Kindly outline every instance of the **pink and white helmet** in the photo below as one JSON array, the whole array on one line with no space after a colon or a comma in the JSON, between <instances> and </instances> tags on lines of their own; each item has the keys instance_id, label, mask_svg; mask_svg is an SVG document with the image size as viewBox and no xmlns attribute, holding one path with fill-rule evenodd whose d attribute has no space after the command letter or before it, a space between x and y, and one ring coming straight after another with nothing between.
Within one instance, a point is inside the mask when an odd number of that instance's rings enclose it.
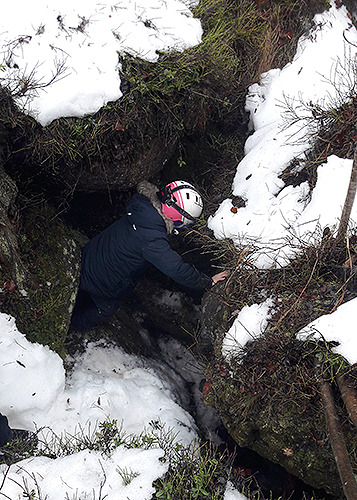
<instances>
[{"instance_id":1,"label":"pink and white helmet","mask_svg":"<svg viewBox=\"0 0 357 500\"><path fill-rule=\"evenodd\" d=\"M175 227L183 227L190 224L201 215L203 208L203 203L201 195L196 189L196 188L187 182L179 180L168 184L158 192L158 197L162 204L162 208L163 212L169 219L173 220Z\"/></svg>"}]
</instances>

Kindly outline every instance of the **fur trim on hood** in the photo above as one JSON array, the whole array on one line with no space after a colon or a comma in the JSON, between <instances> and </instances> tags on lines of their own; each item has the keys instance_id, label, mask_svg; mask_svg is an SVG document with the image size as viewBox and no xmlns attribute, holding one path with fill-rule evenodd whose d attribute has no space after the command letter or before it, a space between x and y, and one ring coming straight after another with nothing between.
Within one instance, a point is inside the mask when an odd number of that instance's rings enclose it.
<instances>
[{"instance_id":1,"label":"fur trim on hood","mask_svg":"<svg viewBox=\"0 0 357 500\"><path fill-rule=\"evenodd\" d=\"M165 223L168 233L171 234L174 228L173 221L166 216L163 212L161 203L157 196L157 192L160 190L156 186L146 181L141 181L137 187L137 192L147 197L150 201L153 206L158 212L163 219Z\"/></svg>"}]
</instances>

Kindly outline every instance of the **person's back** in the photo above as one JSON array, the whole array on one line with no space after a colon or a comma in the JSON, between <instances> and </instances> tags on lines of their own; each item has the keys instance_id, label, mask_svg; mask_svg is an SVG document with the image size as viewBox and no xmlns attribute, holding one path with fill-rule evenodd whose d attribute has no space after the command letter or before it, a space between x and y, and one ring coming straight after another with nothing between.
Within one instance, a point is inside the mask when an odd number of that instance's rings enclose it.
<instances>
[{"instance_id":1,"label":"person's back","mask_svg":"<svg viewBox=\"0 0 357 500\"><path fill-rule=\"evenodd\" d=\"M139 278L152 265L182 286L194 290L208 290L214 283L213 279L183 261L180 255L170 248L169 235L177 221L181 226L191 223L190 216L184 208L184 199L188 200L198 216L202 210L202 203L198 194L193 187L182 181L175 183L174 191L183 189L186 199L180 193L181 207L177 203L178 194L173 197L173 201L166 200L169 205L159 199L160 194L155 186L145 181L138 185L138 194L134 195L127 207L127 214L95 237L84 247L83 254L79 294L72 316L71 326L75 329L86 329L110 317L117 309L122 298L128 295ZM168 187L163 196L171 196L172 192ZM169 216L164 214L167 208ZM191 190L193 195L190 200Z\"/></svg>"},{"instance_id":2,"label":"person's back","mask_svg":"<svg viewBox=\"0 0 357 500\"><path fill-rule=\"evenodd\" d=\"M81 286L86 292L113 298L118 298L122 295L121 291L123 287L132 287L140 276L150 267L150 263L143 257L144 248L156 238L167 238L166 227L163 220L145 196L137 194L132 199L128 206L128 213L95 237L86 245L83 251L81 278Z\"/></svg>"}]
</instances>

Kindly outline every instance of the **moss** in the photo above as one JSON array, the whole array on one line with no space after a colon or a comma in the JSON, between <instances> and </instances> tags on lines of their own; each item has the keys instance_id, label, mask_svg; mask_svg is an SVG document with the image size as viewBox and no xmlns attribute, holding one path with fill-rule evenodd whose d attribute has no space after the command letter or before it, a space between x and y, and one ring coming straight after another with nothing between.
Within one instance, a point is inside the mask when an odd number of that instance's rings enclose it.
<instances>
[{"instance_id":1,"label":"moss","mask_svg":"<svg viewBox=\"0 0 357 500\"><path fill-rule=\"evenodd\" d=\"M322 488L339 498L343 495L327 433L324 411L319 393L315 369L316 363L324 361L324 376L333 384L336 374L346 370L356 378L355 372L345 360L332 352L333 343L297 340L295 334L317 317L331 312L343 301L350 300L356 296L356 287L349 281L356 269L346 271L344 261L353 262L356 247L353 235L349 249L334 246L334 238L324 235L314 248L305 248L300 256L283 269L253 270L249 264L249 254L245 258L242 250L232 248L227 241L219 248L219 243L212 243L204 234L201 240L207 249L213 249L221 258L221 266L230 266L234 270L227 285L221 288L219 293L211 294L205 298L203 312L206 326L212 339L213 347L206 375L210 388L205 395L206 402L215 407L232 437L240 446L250 448L282 466L305 482L316 488ZM272 315L264 335L247 343L243 349L237 349L228 363L221 355L222 342L237 313L245 306L265 300L267 296L277 297ZM356 451L357 435L340 398L335 398L353 467L357 469Z\"/></svg>"},{"instance_id":2,"label":"moss","mask_svg":"<svg viewBox=\"0 0 357 500\"><path fill-rule=\"evenodd\" d=\"M326 6L328 2L317 0L266 2L211 0L201 0L194 14L200 17L204 31L202 43L181 53L172 52L160 54L159 61L155 64L127 56L122 59L122 84L123 96L119 101L110 103L93 115L82 119L62 118L42 128L32 119L23 115L3 91L0 96L1 122L11 131L10 146L14 154L6 166L26 182L36 174L51 176L66 190L71 190L76 183L83 191L89 187L88 179L97 177L97 185L91 189L127 188L137 183L139 177L154 175L173 152L177 143L187 135L204 132L214 124L217 129L217 137L225 130L233 130L241 120L247 86L258 79L261 72L288 62L294 53L297 41L316 11ZM165 150L165 157L146 157L156 140L158 150ZM71 187L63 181L65 177Z\"/></svg>"},{"instance_id":3,"label":"moss","mask_svg":"<svg viewBox=\"0 0 357 500\"><path fill-rule=\"evenodd\" d=\"M29 285L23 290L19 290L14 287L4 287L2 295L2 311L13 315L16 319L18 328L31 341L47 345L64 357L64 346L70 318L70 313L75 301L80 262L80 250L72 235L55 216L53 211L46 203L39 206L23 209L20 216L17 235L19 242L19 248L27 274L25 282ZM2 282L11 281L11 277L7 276L5 270L1 269L0 276Z\"/></svg>"},{"instance_id":4,"label":"moss","mask_svg":"<svg viewBox=\"0 0 357 500\"><path fill-rule=\"evenodd\" d=\"M297 341L294 336L273 332L256 339L248 344L228 362L217 354L208 366L206 376L210 387L204 394L206 403L214 406L230 434L239 446L249 448L272 461L278 463L291 473L313 487L324 490L338 498L342 498L342 489L327 431L324 410L319 394L315 371L316 359L324 358L326 366L326 374L332 378L336 370L346 369L346 364L339 356L332 354L329 346L311 341L307 342ZM357 447L357 434L355 428L349 421L347 413L340 398L335 399L353 468L357 469L356 451Z\"/></svg>"},{"instance_id":5,"label":"moss","mask_svg":"<svg viewBox=\"0 0 357 500\"><path fill-rule=\"evenodd\" d=\"M292 474L315 488L321 488L338 497L342 494L339 478L335 463L326 432L326 427L322 409L316 396L301 407L299 395L295 393L291 394L292 399L296 395L297 404L276 397L277 388L271 390L271 395L267 389L270 383L266 380L261 380L265 390L257 389L253 391L248 387L244 390L240 388L228 378L216 376L212 370L211 387L205 398L207 403L213 405L222 419L230 434L239 446L249 448L272 461L281 465ZM236 367L230 370L234 373L235 379L240 375Z\"/></svg>"}]
</instances>

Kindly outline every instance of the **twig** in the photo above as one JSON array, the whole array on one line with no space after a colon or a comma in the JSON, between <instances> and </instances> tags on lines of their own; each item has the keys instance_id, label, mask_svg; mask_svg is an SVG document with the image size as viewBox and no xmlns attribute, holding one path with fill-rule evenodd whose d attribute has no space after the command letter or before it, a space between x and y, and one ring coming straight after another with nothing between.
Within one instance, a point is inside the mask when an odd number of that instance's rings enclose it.
<instances>
[{"instance_id":1,"label":"twig","mask_svg":"<svg viewBox=\"0 0 357 500\"><path fill-rule=\"evenodd\" d=\"M319 386L324 407L331 445L345 496L347 500L357 500L357 486L347 449L341 429L339 420L336 409L330 384L321 375L319 378Z\"/></svg>"},{"instance_id":2,"label":"twig","mask_svg":"<svg viewBox=\"0 0 357 500\"><path fill-rule=\"evenodd\" d=\"M214 296L215 297L222 303L226 305L227 307L232 308L232 305L231 305L220 297L219 295L213 292L211 291L213 290L209 290L209 294Z\"/></svg>"},{"instance_id":3,"label":"twig","mask_svg":"<svg viewBox=\"0 0 357 500\"><path fill-rule=\"evenodd\" d=\"M348 225L351 213L357 190L357 148L355 145L355 149L349 185L343 209L338 230L336 241L338 243L344 240L347 234Z\"/></svg>"},{"instance_id":4,"label":"twig","mask_svg":"<svg viewBox=\"0 0 357 500\"><path fill-rule=\"evenodd\" d=\"M357 427L357 392L356 388L352 386L349 382L347 378L346 374L341 373L336 376L337 383L343 400L348 412L350 418L355 426Z\"/></svg>"},{"instance_id":5,"label":"twig","mask_svg":"<svg viewBox=\"0 0 357 500\"><path fill-rule=\"evenodd\" d=\"M103 474L104 477L103 478L100 483L99 494L98 500L105 500L105 497L106 499L108 495L104 495L102 498L102 491L105 484L107 480L107 478L105 470L101 461L99 459L99 463L101 467Z\"/></svg>"},{"instance_id":6,"label":"twig","mask_svg":"<svg viewBox=\"0 0 357 500\"><path fill-rule=\"evenodd\" d=\"M353 271L353 265L352 258L350 250L350 240L348 236L346 238L346 246L348 254L348 261L350 268L351 274Z\"/></svg>"},{"instance_id":7,"label":"twig","mask_svg":"<svg viewBox=\"0 0 357 500\"><path fill-rule=\"evenodd\" d=\"M12 498L5 494L1 491L5 483L7 477L9 473L10 467L10 465L9 464L3 476L3 478L2 482L0 486L0 495L10 500Z\"/></svg>"},{"instance_id":8,"label":"twig","mask_svg":"<svg viewBox=\"0 0 357 500\"><path fill-rule=\"evenodd\" d=\"M273 330L277 329L277 328L282 321L291 311L294 308L301 298L309 284L312 278L318 262L319 260L318 255L317 257L312 270L310 274L309 278L304 287L300 293L299 296L289 309L281 316L277 322L277 323L273 329Z\"/></svg>"}]
</instances>

